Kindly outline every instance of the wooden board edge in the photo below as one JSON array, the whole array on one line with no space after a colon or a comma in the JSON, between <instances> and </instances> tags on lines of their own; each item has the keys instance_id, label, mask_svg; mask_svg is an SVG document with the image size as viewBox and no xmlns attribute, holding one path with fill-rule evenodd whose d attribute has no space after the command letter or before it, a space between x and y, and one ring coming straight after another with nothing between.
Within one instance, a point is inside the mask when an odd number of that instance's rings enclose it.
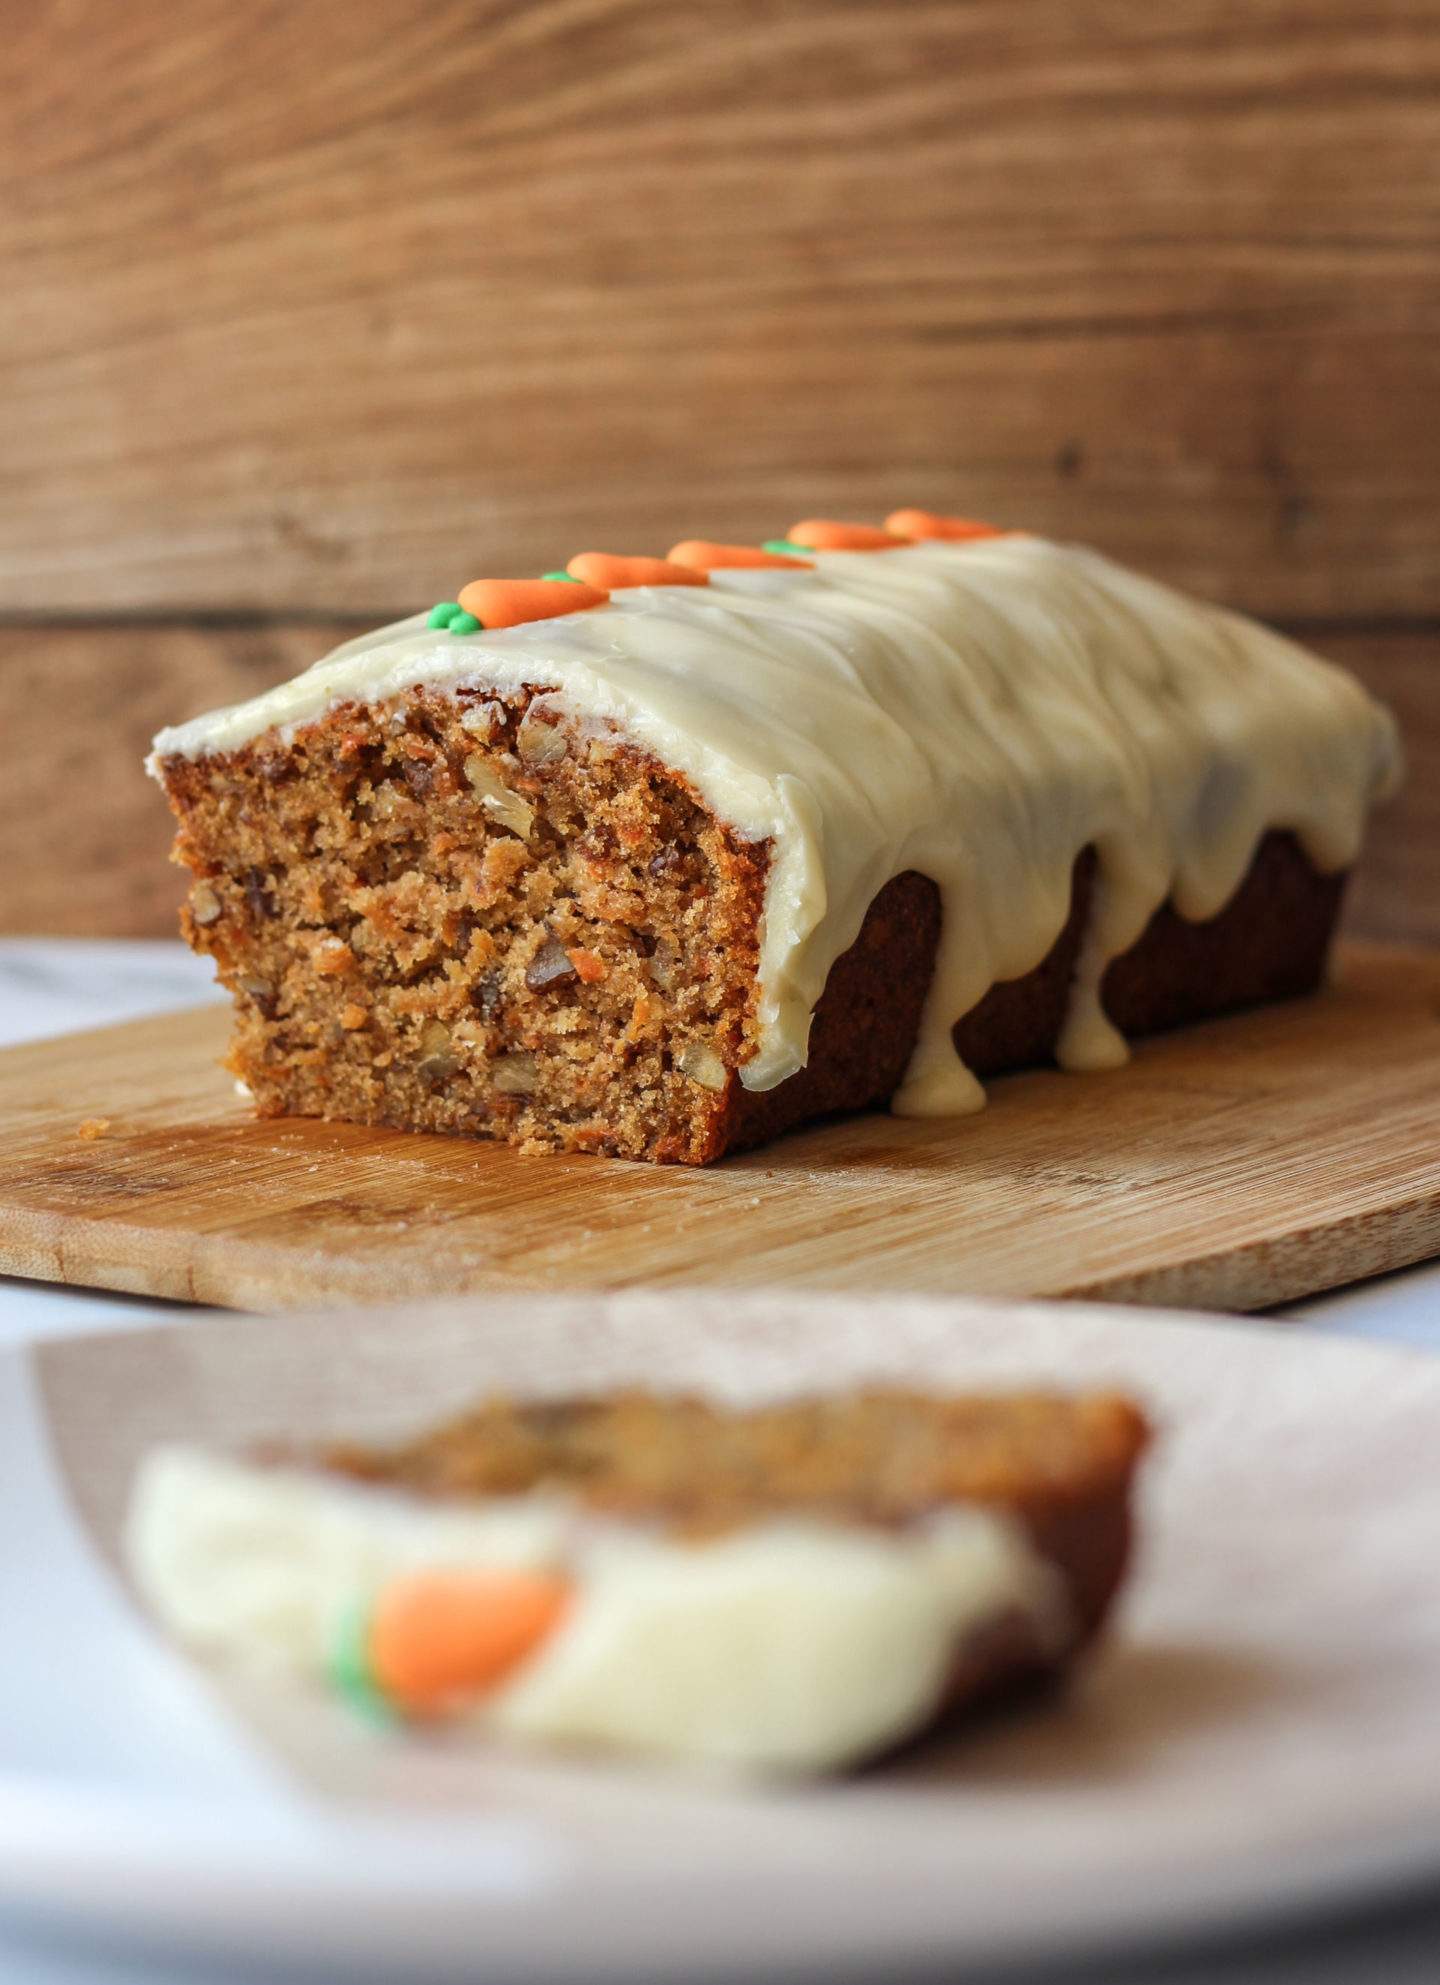
<instances>
[{"instance_id":1,"label":"wooden board edge","mask_svg":"<svg viewBox=\"0 0 1440 1985\"><path fill-rule=\"evenodd\" d=\"M396 1273L378 1292L373 1262L342 1263L328 1256L308 1262L293 1250L24 1210L13 1214L0 1241L0 1272L28 1279L254 1313L476 1299L494 1295L598 1294L622 1288L676 1291L690 1282L644 1277L556 1289L552 1283L530 1283L500 1271L471 1270L461 1282L430 1279L410 1261L396 1263ZM1077 1302L1228 1314L1251 1314L1440 1256L1440 1196L1439 1192L1333 1224L1296 1229L1203 1258L1149 1271L1066 1286L1004 1291L969 1289L951 1284L906 1292L947 1299ZM785 1282L785 1290L816 1295L841 1293L824 1280ZM845 1292L882 1301L893 1290L850 1286ZM709 1279L692 1286L713 1289L752 1286Z\"/></svg>"},{"instance_id":2,"label":"wooden board edge","mask_svg":"<svg viewBox=\"0 0 1440 1985\"><path fill-rule=\"evenodd\" d=\"M1405 1203L1255 1241L1205 1257L1133 1275L1114 1277L1038 1294L1037 1298L1218 1311L1231 1314L1253 1313L1415 1265L1440 1255L1440 1193L1427 1193Z\"/></svg>"},{"instance_id":3,"label":"wooden board edge","mask_svg":"<svg viewBox=\"0 0 1440 1985\"><path fill-rule=\"evenodd\" d=\"M558 1293L552 1285L529 1284L504 1273L478 1271L462 1285L432 1283L412 1273L406 1283L404 1263L377 1293L375 1266L364 1259L347 1264L325 1255L310 1261L297 1250L168 1229L133 1226L113 1219L99 1221L31 1209L10 1209L0 1244L0 1274L63 1286L97 1288L140 1297L260 1314L340 1307L372 1307L498 1294L593 1293L616 1285L577 1285Z\"/></svg>"}]
</instances>

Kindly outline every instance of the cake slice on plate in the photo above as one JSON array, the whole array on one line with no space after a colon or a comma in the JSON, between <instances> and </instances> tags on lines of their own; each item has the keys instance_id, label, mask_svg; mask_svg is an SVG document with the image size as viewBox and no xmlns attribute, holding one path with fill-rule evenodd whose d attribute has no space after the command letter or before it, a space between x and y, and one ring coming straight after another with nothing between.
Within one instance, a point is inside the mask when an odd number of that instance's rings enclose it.
<instances>
[{"instance_id":1,"label":"cake slice on plate","mask_svg":"<svg viewBox=\"0 0 1440 1985\"><path fill-rule=\"evenodd\" d=\"M598 1747L761 1771L832 1770L890 1750L958 1707L1073 1662L1105 1621L1130 1555L1132 1478L1149 1437L1143 1414L1122 1395L1033 1392L958 1397L879 1389L732 1412L697 1399L636 1393L524 1405L495 1400L405 1445L229 1456L181 1446L153 1450L138 1474L127 1519L127 1557L139 1590L171 1633L207 1657L317 1682L326 1676L371 1710L516 1740Z\"/></svg>"}]
</instances>

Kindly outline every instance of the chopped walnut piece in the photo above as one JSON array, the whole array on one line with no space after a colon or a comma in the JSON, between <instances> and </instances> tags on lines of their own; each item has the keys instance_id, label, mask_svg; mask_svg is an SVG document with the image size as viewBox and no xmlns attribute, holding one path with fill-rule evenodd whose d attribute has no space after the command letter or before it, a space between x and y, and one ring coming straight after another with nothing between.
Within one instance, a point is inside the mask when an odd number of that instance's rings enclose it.
<instances>
[{"instance_id":1,"label":"chopped walnut piece","mask_svg":"<svg viewBox=\"0 0 1440 1985\"><path fill-rule=\"evenodd\" d=\"M724 1090L728 1081L728 1069L719 1054L707 1042L695 1041L686 1045L676 1057L676 1067L689 1080L704 1088L715 1091Z\"/></svg>"},{"instance_id":2,"label":"chopped walnut piece","mask_svg":"<svg viewBox=\"0 0 1440 1985\"><path fill-rule=\"evenodd\" d=\"M460 1066L459 1058L454 1054L452 1037L448 1028L440 1021L432 1019L425 1023L420 1036L421 1059L418 1065L418 1073L430 1080L445 1079L457 1072Z\"/></svg>"},{"instance_id":3,"label":"chopped walnut piece","mask_svg":"<svg viewBox=\"0 0 1440 1985\"><path fill-rule=\"evenodd\" d=\"M653 953L648 962L648 971L653 982L663 991L671 990L674 984L676 968L681 956L680 945L671 937L663 935L656 940Z\"/></svg>"},{"instance_id":4,"label":"chopped walnut piece","mask_svg":"<svg viewBox=\"0 0 1440 1985\"><path fill-rule=\"evenodd\" d=\"M213 888L206 881L199 881L192 889L189 900L190 912L196 924L203 927L212 924L219 919L222 913L222 906Z\"/></svg>"},{"instance_id":5,"label":"chopped walnut piece","mask_svg":"<svg viewBox=\"0 0 1440 1985\"><path fill-rule=\"evenodd\" d=\"M472 754L464 760L465 777L481 802L482 807L498 824L525 839L529 838L534 824L535 808L528 801L505 785L486 761L477 754Z\"/></svg>"},{"instance_id":6,"label":"chopped walnut piece","mask_svg":"<svg viewBox=\"0 0 1440 1985\"><path fill-rule=\"evenodd\" d=\"M504 1095L534 1094L538 1079L538 1066L534 1056L527 1054L512 1054L502 1059L496 1066L492 1079L492 1088Z\"/></svg>"},{"instance_id":7,"label":"chopped walnut piece","mask_svg":"<svg viewBox=\"0 0 1440 1985\"><path fill-rule=\"evenodd\" d=\"M461 728L469 735L486 742L492 740L503 728L506 714L503 704L497 701L487 700L467 709L460 719Z\"/></svg>"},{"instance_id":8,"label":"chopped walnut piece","mask_svg":"<svg viewBox=\"0 0 1440 1985\"><path fill-rule=\"evenodd\" d=\"M553 935L548 935L525 969L525 983L530 990L537 991L572 980L577 976L577 969L570 955Z\"/></svg>"},{"instance_id":9,"label":"chopped walnut piece","mask_svg":"<svg viewBox=\"0 0 1440 1985\"><path fill-rule=\"evenodd\" d=\"M516 739L516 751L524 762L533 767L555 763L564 758L568 750L568 739L556 722L546 720L532 707L521 724Z\"/></svg>"}]
</instances>

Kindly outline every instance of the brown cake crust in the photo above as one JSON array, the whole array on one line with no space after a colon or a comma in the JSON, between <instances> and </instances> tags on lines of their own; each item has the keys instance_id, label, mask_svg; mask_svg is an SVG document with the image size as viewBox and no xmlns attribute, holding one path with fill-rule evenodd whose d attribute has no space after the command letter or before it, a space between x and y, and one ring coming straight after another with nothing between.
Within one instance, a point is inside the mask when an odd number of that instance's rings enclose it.
<instances>
[{"instance_id":1,"label":"brown cake crust","mask_svg":"<svg viewBox=\"0 0 1440 1985\"><path fill-rule=\"evenodd\" d=\"M1103 1005L1123 1034L1137 1037L1313 990L1321 980L1345 885L1345 875L1322 876L1312 867L1293 834L1266 834L1239 889L1216 918L1191 923L1165 904L1133 947L1110 964L1102 982ZM887 884L874 901L856 943L835 964L813 1018L809 1062L803 1072L769 1092L732 1091L724 1149L751 1148L816 1115L883 1102L897 1089L915 1042L940 932L940 892L929 879L909 871ZM1029 975L995 985L954 1028L955 1045L965 1063L983 1078L1049 1062L1064 1019L1068 991L1086 923L1095 868L1094 852L1086 849L1075 863L1070 916L1048 955Z\"/></svg>"},{"instance_id":2,"label":"brown cake crust","mask_svg":"<svg viewBox=\"0 0 1440 1985\"><path fill-rule=\"evenodd\" d=\"M283 745L272 732L234 753L164 761L161 774L180 825L174 854L197 878L181 927L237 997L231 1062L265 1115L285 1112L504 1139L528 1151L563 1149L699 1165L768 1141L811 1117L884 1103L900 1084L916 1038L941 930L938 888L913 871L893 878L874 898L855 943L835 962L814 1016L807 1067L769 1091L745 1090L739 1072L755 1049L755 987L769 850L715 821L686 781L614 731L560 718L539 684L514 693L414 689L387 707L342 706ZM1103 980L1104 1005L1124 1033L1138 1035L1313 988L1321 974L1345 879L1317 875L1291 834L1269 834L1236 896L1216 918L1191 924L1166 905ZM954 1030L960 1056L983 1077L1051 1058L1088 912L1096 860L1089 849L1076 861L1070 917L1047 958L1025 977L993 987Z\"/></svg>"}]
</instances>

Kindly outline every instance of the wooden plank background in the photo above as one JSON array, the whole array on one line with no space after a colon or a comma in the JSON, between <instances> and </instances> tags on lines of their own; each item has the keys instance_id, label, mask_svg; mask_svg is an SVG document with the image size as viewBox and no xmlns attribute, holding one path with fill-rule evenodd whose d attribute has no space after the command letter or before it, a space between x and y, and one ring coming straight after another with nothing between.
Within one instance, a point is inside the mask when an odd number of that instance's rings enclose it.
<instances>
[{"instance_id":1,"label":"wooden plank background","mask_svg":"<svg viewBox=\"0 0 1440 1985\"><path fill-rule=\"evenodd\" d=\"M12 749L0 796L0 928L156 932L172 928L163 810L136 765L153 728L286 675L352 628L445 595L480 569L536 571L583 546L662 550L677 534L768 535L802 511L870 516L911 501L1083 538L1185 586L1280 621L1356 668L1402 711L1416 776L1379 828L1351 908L1356 929L1440 940L1440 558L1440 8L1428 0L929 0L721 0L702 11L637 0L366 0L125 0L34 0L8 15L0 135L0 708Z\"/></svg>"}]
</instances>

